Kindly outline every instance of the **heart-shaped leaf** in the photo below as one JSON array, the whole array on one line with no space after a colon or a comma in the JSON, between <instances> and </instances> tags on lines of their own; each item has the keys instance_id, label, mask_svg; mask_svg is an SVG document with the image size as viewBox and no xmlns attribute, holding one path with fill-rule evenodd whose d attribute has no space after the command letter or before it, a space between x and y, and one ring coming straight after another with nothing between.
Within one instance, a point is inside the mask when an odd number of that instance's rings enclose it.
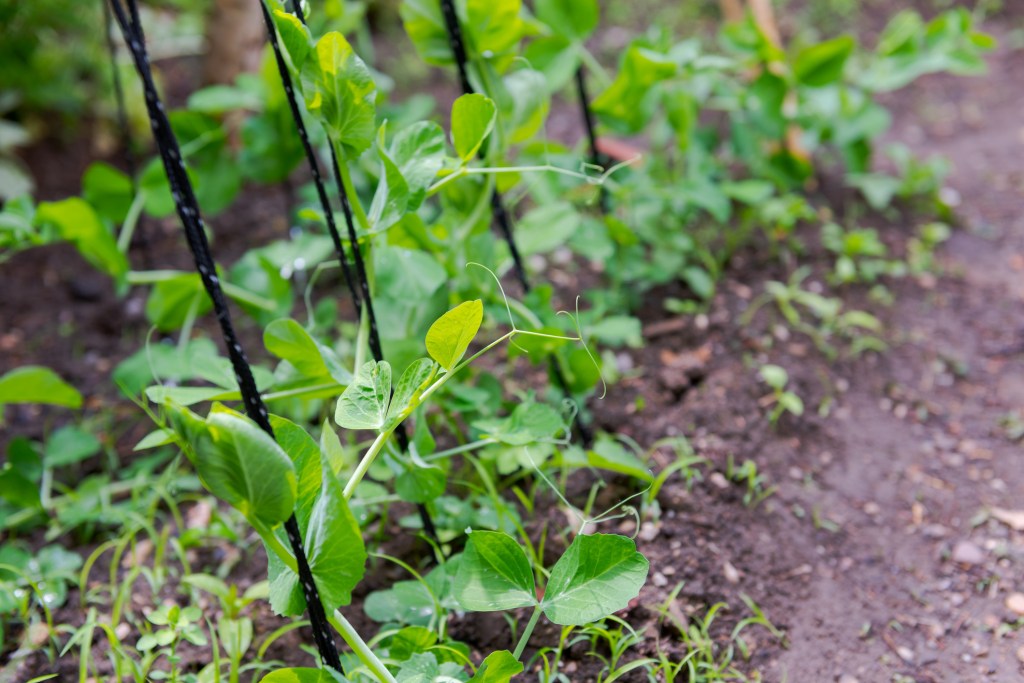
<instances>
[{"instance_id":1,"label":"heart-shaped leaf","mask_svg":"<svg viewBox=\"0 0 1024 683\"><path fill-rule=\"evenodd\" d=\"M449 372L462 358L479 329L483 318L483 307L481 299L462 303L442 316L431 325L426 336L426 347L430 356Z\"/></svg>"},{"instance_id":2,"label":"heart-shaped leaf","mask_svg":"<svg viewBox=\"0 0 1024 683\"><path fill-rule=\"evenodd\" d=\"M75 388L65 382L54 371L42 366L28 365L11 370L0 377L0 406L7 404L35 403L61 406L78 409L82 404L82 396Z\"/></svg>"},{"instance_id":3,"label":"heart-shaped leaf","mask_svg":"<svg viewBox=\"0 0 1024 683\"><path fill-rule=\"evenodd\" d=\"M554 623L561 625L583 625L605 617L627 606L630 600L637 596L647 577L649 566L647 559L636 550L635 543L625 536L602 534L576 536L572 543L552 569L541 606L546 616Z\"/></svg>"},{"instance_id":4,"label":"heart-shaped leaf","mask_svg":"<svg viewBox=\"0 0 1024 683\"><path fill-rule=\"evenodd\" d=\"M347 40L339 32L330 32L321 37L302 69L303 92L309 111L320 118L329 130L333 139L339 142L346 159L354 159L371 146L375 131L376 86L366 65L354 52Z\"/></svg>"},{"instance_id":5,"label":"heart-shaped leaf","mask_svg":"<svg viewBox=\"0 0 1024 683\"><path fill-rule=\"evenodd\" d=\"M475 611L495 611L512 609L536 604L534 575L527 557L520 545L507 534L499 532L474 530L469 536L454 582L454 596L464 609Z\"/></svg>"},{"instance_id":6,"label":"heart-shaped leaf","mask_svg":"<svg viewBox=\"0 0 1024 683\"><path fill-rule=\"evenodd\" d=\"M492 100L483 95L474 93L461 96L453 103L451 117L451 131L452 139L456 152L463 161L467 161L474 157L480 148L484 140L494 128L496 116L496 107Z\"/></svg>"},{"instance_id":7,"label":"heart-shaped leaf","mask_svg":"<svg viewBox=\"0 0 1024 683\"><path fill-rule=\"evenodd\" d=\"M421 358L409 365L398 380L387 415L387 425L391 426L405 419L412 410L418 405L420 394L428 387L436 372L437 364L428 358Z\"/></svg>"},{"instance_id":8,"label":"heart-shaped leaf","mask_svg":"<svg viewBox=\"0 0 1024 683\"><path fill-rule=\"evenodd\" d=\"M524 666L508 650L494 651L486 657L469 683L507 683L516 675L524 671Z\"/></svg>"},{"instance_id":9,"label":"heart-shaped leaf","mask_svg":"<svg viewBox=\"0 0 1024 683\"><path fill-rule=\"evenodd\" d=\"M346 429L365 429L376 430L382 428L385 424L391 397L392 375L391 366L385 361L378 362L370 361L361 366L354 380L345 390L339 399L335 416L336 423Z\"/></svg>"}]
</instances>

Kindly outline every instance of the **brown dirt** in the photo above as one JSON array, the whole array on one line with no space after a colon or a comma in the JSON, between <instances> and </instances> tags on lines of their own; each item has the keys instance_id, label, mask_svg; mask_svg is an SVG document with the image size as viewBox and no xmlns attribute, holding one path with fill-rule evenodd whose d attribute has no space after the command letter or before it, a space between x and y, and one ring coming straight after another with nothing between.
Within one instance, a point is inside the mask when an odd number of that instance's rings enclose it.
<instances>
[{"instance_id":1,"label":"brown dirt","mask_svg":"<svg viewBox=\"0 0 1024 683\"><path fill-rule=\"evenodd\" d=\"M879 310L856 288L843 294L858 306L869 306L885 320L889 352L829 362L805 337L780 330L767 307L747 329L735 322L767 278L784 279L788 273L763 253L750 249L735 258L708 313L696 318L666 319L658 304L644 311L649 345L629 355L639 374L619 383L595 409L600 423L649 445L660 437L684 435L710 464L691 488L676 480L659 495L661 514L640 531L640 549L651 559L652 579L626 617L649 638L635 653L653 656L658 646L680 658L686 652L672 626L659 621L658 610L678 582L684 583L673 609L693 623L718 601L729 605L711 634L724 647L732 627L749 614L740 597L747 594L787 636L788 648L758 626L742 632L752 656L739 668L760 672L766 682L1022 681L1020 615L1005 605L1009 595L1024 591L1024 534L991 517L990 509L1024 510L1024 477L1020 448L999 425L1006 414L1024 415L1024 143L1019 110L1024 54L1001 51L991 60L991 74L977 79L928 78L891 101L898 115L892 136L923 154L949 155L955 168L950 184L960 193L960 229L940 253L945 276L895 282L896 305ZM116 400L105 378L114 363L138 346L145 331L138 300L116 300L108 284L90 281L89 270L69 248L49 247L18 256L0 270L0 290L38 294L7 297L0 340L0 371L31 361L55 366L91 397L88 409L96 413ZM804 417L769 425L756 366L765 361L784 365L808 409ZM776 492L756 507L743 504L743 489L722 477L728 458L754 461ZM504 621L481 616L453 623L453 634L480 648L509 646ZM72 678L78 664L69 657L52 666L41 653L21 663L13 680L55 671ZM262 551L247 548L229 578L244 587L264 575ZM47 412L8 409L9 432L41 436ZM593 681L601 667L578 645L567 656L567 673L572 681ZM304 665L312 661L297 648L311 639L301 630L282 639L268 655ZM897 238L911 233L915 216L899 213L867 219ZM163 255L182 250L170 223L155 227ZM281 624L265 607L253 610L258 639ZM361 592L404 578L394 567L381 566ZM224 229L242 233L261 212L251 208ZM386 550L403 555L423 550L398 539ZM698 370L687 375L672 366L696 357ZM356 602L350 612L357 627L370 628ZM81 620L81 613L69 606L58 613L58 620ZM34 158L38 172L56 162L46 156ZM824 399L832 400L829 417L815 414ZM663 448L654 457L666 465L670 454ZM135 415L122 408L121 419L131 423ZM819 281L824 258L814 260ZM609 500L626 491L613 486Z\"/></svg>"}]
</instances>

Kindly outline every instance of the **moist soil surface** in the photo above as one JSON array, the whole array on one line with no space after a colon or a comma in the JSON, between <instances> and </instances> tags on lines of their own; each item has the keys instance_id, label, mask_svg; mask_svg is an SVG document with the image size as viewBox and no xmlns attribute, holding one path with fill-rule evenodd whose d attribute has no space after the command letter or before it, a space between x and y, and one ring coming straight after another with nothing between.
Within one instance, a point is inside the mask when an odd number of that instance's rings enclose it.
<instances>
[{"instance_id":1,"label":"moist soil surface","mask_svg":"<svg viewBox=\"0 0 1024 683\"><path fill-rule=\"evenodd\" d=\"M653 296L640 312L647 342L643 349L619 351L620 366L632 369L593 407L598 425L650 445L664 437L686 436L704 463L690 482L673 476L659 494L660 515L645 519L638 530L629 518L610 523L619 531L638 534L639 548L652 562L649 583L623 617L647 638L629 656L688 653L675 624L697 626L715 603L726 603L709 632L720 648L728 647L730 631L751 613L745 595L785 637L753 624L741 632L749 657L736 653L736 666L767 681L869 683L896 681L1021 681L1024 675L1024 464L1014 427L1024 423L1024 126L1020 114L1024 52L1002 49L991 58L988 76L969 79L929 77L891 99L896 121L890 136L922 155L943 154L951 159L957 229L938 254L939 273L887 282L896 303L881 307L855 286L839 292L848 306L868 310L883 319L886 352L829 358L809 338L786 327L768 304L746 326L737 321L771 279L784 281L792 272L764 249L749 249L734 256L710 308L700 316L672 317ZM20 254L0 268L0 291L4 292L0 372L29 362L52 366L87 395L86 412L116 409L118 426L108 436L125 458L148 427L108 382L110 368L141 345L147 331L139 291L121 298L67 247L55 246ZM253 241L283 234L279 198L258 189L215 224L226 261ZM74 193L89 153L39 148L28 155L45 199ZM770 424L771 392L758 378L758 366L768 362L784 366L807 411ZM0 680L20 681L53 671L70 681L78 675L73 653L53 664L42 652L15 660L6 642L0 660ZM510 646L509 629L498 615L474 615L454 621L451 632L479 651ZM173 221L147 225L153 267L187 267L189 262ZM862 219L895 245L903 243L926 218L904 209ZM7 412L7 434L41 438L58 413L14 407ZM358 629L374 629L360 607L366 592L407 577L389 564L372 571L348 613ZM229 579L245 587L265 575L263 553L255 542L243 547ZM583 644L569 649L562 668L570 681L595 681L601 666ZM297 645L312 641L302 629L281 639L266 656L305 666L313 661ZM753 492L725 475L751 460L764 481ZM390 555L424 556L421 542L398 534L385 548ZM264 607L252 607L257 641L282 623ZM814 249L801 261L812 266L811 287L822 285L830 260ZM81 624L76 590L56 615L57 622ZM196 555L197 568L216 565L230 549L214 548ZM624 480L603 491L602 502L613 503L632 491ZM152 597L138 582L137 606L175 598L173 589ZM674 457L666 446L651 455L659 467ZM551 642L555 628L541 625L534 642ZM184 649L185 661L201 667L201 651Z\"/></svg>"}]
</instances>

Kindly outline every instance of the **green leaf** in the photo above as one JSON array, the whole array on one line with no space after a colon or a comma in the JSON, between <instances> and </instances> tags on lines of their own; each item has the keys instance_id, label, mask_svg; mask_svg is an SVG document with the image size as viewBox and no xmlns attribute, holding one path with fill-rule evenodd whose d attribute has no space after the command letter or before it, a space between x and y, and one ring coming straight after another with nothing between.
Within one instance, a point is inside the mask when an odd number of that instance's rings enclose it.
<instances>
[{"instance_id":1,"label":"green leaf","mask_svg":"<svg viewBox=\"0 0 1024 683\"><path fill-rule=\"evenodd\" d=\"M147 319L160 330L166 332L180 329L189 317L203 315L212 309L212 303L207 295L200 276L195 273L184 273L158 282L152 288L146 301L145 312Z\"/></svg>"},{"instance_id":2,"label":"green leaf","mask_svg":"<svg viewBox=\"0 0 1024 683\"><path fill-rule=\"evenodd\" d=\"M554 439L559 432L568 429L565 421L557 411L548 405L530 400L517 406L509 417L480 420L473 423L473 427L482 431L484 437L492 438L509 445L522 446L540 441Z\"/></svg>"},{"instance_id":3,"label":"green leaf","mask_svg":"<svg viewBox=\"0 0 1024 683\"><path fill-rule=\"evenodd\" d=\"M76 389L65 382L53 371L43 366L28 365L13 369L0 377L0 405L32 403L78 408L82 406L82 396Z\"/></svg>"},{"instance_id":4,"label":"green leaf","mask_svg":"<svg viewBox=\"0 0 1024 683\"><path fill-rule=\"evenodd\" d=\"M304 547L309 561L309 565L324 605L330 611L350 603L352 591L364 575L367 556L359 526L349 507L338 480L325 461L322 465L322 486L320 494L313 507L305 528L300 524ZM272 608L280 614L293 616L303 613L305 602L298 575L282 565L274 554L269 553L271 583L270 590Z\"/></svg>"},{"instance_id":5,"label":"green leaf","mask_svg":"<svg viewBox=\"0 0 1024 683\"><path fill-rule=\"evenodd\" d=\"M309 30L295 15L279 10L275 10L273 16L282 44L291 61L293 68L300 72L312 49L312 42Z\"/></svg>"},{"instance_id":6,"label":"green leaf","mask_svg":"<svg viewBox=\"0 0 1024 683\"><path fill-rule=\"evenodd\" d=\"M475 156L486 138L494 128L496 117L496 108L494 102L486 96L474 93L461 96L453 103L451 117L451 129L452 141L457 154L464 162L469 160Z\"/></svg>"},{"instance_id":7,"label":"green leaf","mask_svg":"<svg viewBox=\"0 0 1024 683\"><path fill-rule=\"evenodd\" d=\"M771 364L766 364L760 368L759 372L762 378L768 385L774 389L781 390L788 382L788 374L785 369L777 365Z\"/></svg>"},{"instance_id":8,"label":"green leaf","mask_svg":"<svg viewBox=\"0 0 1024 683\"><path fill-rule=\"evenodd\" d=\"M550 97L545 75L539 71L531 69L518 69L507 76L502 80L511 101L511 111L507 105L503 105L503 113L505 117L509 143L516 144L527 141L534 137L544 124L550 107Z\"/></svg>"},{"instance_id":9,"label":"green leaf","mask_svg":"<svg viewBox=\"0 0 1024 683\"><path fill-rule=\"evenodd\" d=\"M655 479L650 470L641 460L631 453L620 442L607 438L602 438L597 441L592 450L587 452L587 461L592 466L620 473L642 481L651 482Z\"/></svg>"},{"instance_id":10,"label":"green leaf","mask_svg":"<svg viewBox=\"0 0 1024 683\"><path fill-rule=\"evenodd\" d=\"M302 69L303 90L309 112L320 118L330 131L332 139L340 143L345 160L353 160L371 146L375 131L376 86L366 65L354 52L347 40L339 32L330 32L321 37Z\"/></svg>"},{"instance_id":11,"label":"green leaf","mask_svg":"<svg viewBox=\"0 0 1024 683\"><path fill-rule=\"evenodd\" d=\"M128 270L128 263L124 254L119 251L113 235L103 224L93 207L81 198L74 197L59 201L39 203L36 214L36 223L53 225L62 238L72 243L89 263L118 280L124 277Z\"/></svg>"},{"instance_id":12,"label":"green leaf","mask_svg":"<svg viewBox=\"0 0 1024 683\"><path fill-rule=\"evenodd\" d=\"M116 224L123 222L133 201L133 187L131 179L124 173L110 165L102 162L95 162L88 167L82 178L82 196L96 211L100 216Z\"/></svg>"},{"instance_id":13,"label":"green leaf","mask_svg":"<svg viewBox=\"0 0 1024 683\"><path fill-rule=\"evenodd\" d=\"M623 536L605 534L577 535L570 546L552 569L541 606L545 614L553 623L561 625L583 625L605 617L627 606L630 600L636 597L646 580L649 568L648 560L637 551L633 540Z\"/></svg>"},{"instance_id":14,"label":"green leaf","mask_svg":"<svg viewBox=\"0 0 1024 683\"><path fill-rule=\"evenodd\" d=\"M391 365L384 361L379 362L369 361L361 367L352 383L347 387L339 399L334 419L338 425L346 429L364 429L377 430L383 428L386 422L391 395L392 377Z\"/></svg>"},{"instance_id":15,"label":"green leaf","mask_svg":"<svg viewBox=\"0 0 1024 683\"><path fill-rule=\"evenodd\" d=\"M803 50L796 56L793 67L795 76L800 83L812 87L822 87L833 83L841 79L845 65L856 45L855 39L850 36L841 36L809 47Z\"/></svg>"},{"instance_id":16,"label":"green leaf","mask_svg":"<svg viewBox=\"0 0 1024 683\"><path fill-rule=\"evenodd\" d=\"M516 241L521 254L525 256L540 253L547 253L564 244L578 231L582 223L582 219L578 211L569 202L559 201L540 205L530 210L516 225Z\"/></svg>"},{"instance_id":17,"label":"green leaf","mask_svg":"<svg viewBox=\"0 0 1024 683\"><path fill-rule=\"evenodd\" d=\"M545 23L558 34L570 40L582 42L597 28L599 17L599 8L596 0L538 0L535 4L535 11L538 19Z\"/></svg>"},{"instance_id":18,"label":"green leaf","mask_svg":"<svg viewBox=\"0 0 1024 683\"><path fill-rule=\"evenodd\" d=\"M516 675L524 671L524 666L508 650L494 651L486 657L469 683L507 683Z\"/></svg>"},{"instance_id":19,"label":"green leaf","mask_svg":"<svg viewBox=\"0 0 1024 683\"><path fill-rule=\"evenodd\" d=\"M296 497L296 474L292 461L273 438L245 416L216 405L205 421L187 409L167 403L171 424L189 445L188 453L204 486L214 495L235 507L245 516L272 528L291 516Z\"/></svg>"},{"instance_id":20,"label":"green leaf","mask_svg":"<svg viewBox=\"0 0 1024 683\"><path fill-rule=\"evenodd\" d=\"M408 366L398 381L387 414L387 423L389 427L405 419L418 404L420 395L429 385L436 373L437 366L431 359L421 358Z\"/></svg>"},{"instance_id":21,"label":"green leaf","mask_svg":"<svg viewBox=\"0 0 1024 683\"><path fill-rule=\"evenodd\" d=\"M468 51L472 54L490 60L516 47L524 32L524 23L520 17L522 6L521 0L466 0L466 16L463 20L463 31L466 39Z\"/></svg>"},{"instance_id":22,"label":"green leaf","mask_svg":"<svg viewBox=\"0 0 1024 683\"><path fill-rule=\"evenodd\" d=\"M293 463L296 476L296 497L293 509L300 527L305 528L322 486L321 450L316 441L300 426L286 419L276 415L271 415L270 420L277 442Z\"/></svg>"},{"instance_id":23,"label":"green leaf","mask_svg":"<svg viewBox=\"0 0 1024 683\"><path fill-rule=\"evenodd\" d=\"M435 0L403 0L400 6L400 14L405 30L422 59L429 64L443 66L452 64L454 59L439 2Z\"/></svg>"},{"instance_id":24,"label":"green leaf","mask_svg":"<svg viewBox=\"0 0 1024 683\"><path fill-rule=\"evenodd\" d=\"M47 468L54 468L79 462L99 452L101 445L94 435L74 425L69 425L59 429L50 436L46 443L44 451L44 463Z\"/></svg>"},{"instance_id":25,"label":"green leaf","mask_svg":"<svg viewBox=\"0 0 1024 683\"><path fill-rule=\"evenodd\" d=\"M651 109L650 104L644 100L653 87L658 83L675 75L677 67L674 61L667 56L637 45L633 45L625 52L619 72L614 82L592 102L592 109L608 123L625 132L636 132L643 128L648 120Z\"/></svg>"},{"instance_id":26,"label":"green leaf","mask_svg":"<svg viewBox=\"0 0 1024 683\"><path fill-rule=\"evenodd\" d=\"M269 323L264 332L264 344L270 353L288 362L298 370L300 374L312 378L329 376L339 383L346 384L351 381L351 374L343 368L335 353L315 340L303 326L293 319L280 319Z\"/></svg>"},{"instance_id":27,"label":"green leaf","mask_svg":"<svg viewBox=\"0 0 1024 683\"><path fill-rule=\"evenodd\" d=\"M384 125L380 128L377 149L383 169L368 215L372 224L374 232L382 231L394 225L407 213L418 209L426 196L426 191L442 166L445 158L445 139L443 130L436 123L423 121L404 128L395 135L389 148L384 148Z\"/></svg>"},{"instance_id":28,"label":"green leaf","mask_svg":"<svg viewBox=\"0 0 1024 683\"><path fill-rule=\"evenodd\" d=\"M527 556L518 543L505 533L475 530L470 533L454 582L454 596L464 609L475 611L495 611L512 609L536 604L534 576Z\"/></svg>"},{"instance_id":29,"label":"green leaf","mask_svg":"<svg viewBox=\"0 0 1024 683\"><path fill-rule=\"evenodd\" d=\"M444 493L447 481L447 474L440 468L435 466L427 467L420 467L413 465L410 469L399 475L396 479L395 486L396 492L403 501L422 504L435 500Z\"/></svg>"},{"instance_id":30,"label":"green leaf","mask_svg":"<svg viewBox=\"0 0 1024 683\"><path fill-rule=\"evenodd\" d=\"M328 668L317 669L313 668L299 668L279 669L268 674L261 679L261 683L347 683L348 680L335 670Z\"/></svg>"},{"instance_id":31,"label":"green leaf","mask_svg":"<svg viewBox=\"0 0 1024 683\"><path fill-rule=\"evenodd\" d=\"M461 303L446 313L432 324L426 335L426 348L431 357L447 371L451 371L463 357L478 331L483 319L483 305L481 299Z\"/></svg>"}]
</instances>

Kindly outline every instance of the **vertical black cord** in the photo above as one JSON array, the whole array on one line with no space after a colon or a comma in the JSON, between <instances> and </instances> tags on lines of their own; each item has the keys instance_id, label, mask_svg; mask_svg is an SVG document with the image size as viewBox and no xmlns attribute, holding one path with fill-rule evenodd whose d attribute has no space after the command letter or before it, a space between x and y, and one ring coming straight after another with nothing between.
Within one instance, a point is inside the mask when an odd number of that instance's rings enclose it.
<instances>
[{"instance_id":1,"label":"vertical black cord","mask_svg":"<svg viewBox=\"0 0 1024 683\"><path fill-rule=\"evenodd\" d=\"M135 0L126 0L131 16L129 20L120 0L111 0L113 11L143 83L147 108L152 128L179 216L203 284L212 302L241 392L246 413L270 436L274 436L267 410L260 395L244 352L236 335L221 287L193 189L186 172L177 140L170 126L164 106L158 95L154 82ZM300 530L294 514L285 522L285 528L297 565L299 579L307 605L317 647L321 657L327 666L341 671L340 659L308 561L303 548Z\"/></svg>"},{"instance_id":2,"label":"vertical black cord","mask_svg":"<svg viewBox=\"0 0 1024 683\"><path fill-rule=\"evenodd\" d=\"M439 0L445 22L450 45L457 67L460 83L464 94L472 94L474 90L468 76L467 58L459 20L452 0ZM528 294L531 289L522 258L515 242L511 223L500 193L495 189L491 196L492 213L501 233L509 248L513 261L514 273L524 293ZM556 382L566 397L572 402L576 403L560 364L554 355L549 355L549 368ZM578 404L574 423L585 446L589 446L593 441L593 432L583 419Z\"/></svg>"},{"instance_id":3,"label":"vertical black cord","mask_svg":"<svg viewBox=\"0 0 1024 683\"><path fill-rule=\"evenodd\" d=\"M603 158L598 149L595 123L588 96L584 67L581 65L577 68L575 76L580 109L589 145L591 163L597 166L603 166ZM598 187L599 206L603 214L608 212L608 194L603 184Z\"/></svg>"},{"instance_id":4,"label":"vertical black cord","mask_svg":"<svg viewBox=\"0 0 1024 683\"><path fill-rule=\"evenodd\" d=\"M264 0L260 0L260 5L279 72L292 115L307 159L330 236L341 265L342 271L356 310L361 308L360 298L355 283L334 218L333 212L315 153L310 142L305 124L302 118L290 72L281 49L273 19Z\"/></svg>"}]
</instances>

